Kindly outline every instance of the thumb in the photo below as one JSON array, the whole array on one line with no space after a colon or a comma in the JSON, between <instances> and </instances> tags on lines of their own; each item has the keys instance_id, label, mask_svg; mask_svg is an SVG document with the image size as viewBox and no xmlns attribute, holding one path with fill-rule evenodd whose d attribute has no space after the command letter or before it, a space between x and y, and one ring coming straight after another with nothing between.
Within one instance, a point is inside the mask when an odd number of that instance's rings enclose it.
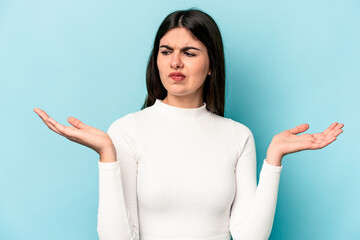
<instances>
[{"instance_id":1,"label":"thumb","mask_svg":"<svg viewBox=\"0 0 360 240\"><path fill-rule=\"evenodd\" d=\"M87 125L80 121L80 120L73 117L69 117L67 120L70 124L79 129L82 129L87 127Z\"/></svg>"},{"instance_id":2,"label":"thumb","mask_svg":"<svg viewBox=\"0 0 360 240\"><path fill-rule=\"evenodd\" d=\"M305 131L309 128L309 125L306 123L299 125L294 128L290 129L289 132L293 134L297 134L301 133Z\"/></svg>"}]
</instances>

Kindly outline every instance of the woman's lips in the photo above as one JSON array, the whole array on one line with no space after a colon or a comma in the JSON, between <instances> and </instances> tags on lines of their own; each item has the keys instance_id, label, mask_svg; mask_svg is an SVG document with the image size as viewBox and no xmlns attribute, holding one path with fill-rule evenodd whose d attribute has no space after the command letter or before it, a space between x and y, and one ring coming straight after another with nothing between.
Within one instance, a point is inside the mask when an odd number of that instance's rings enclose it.
<instances>
[{"instance_id":1,"label":"woman's lips","mask_svg":"<svg viewBox=\"0 0 360 240\"><path fill-rule=\"evenodd\" d=\"M186 76L182 73L180 72L173 72L169 74L169 77L175 81L180 81L184 80Z\"/></svg>"},{"instance_id":2,"label":"woman's lips","mask_svg":"<svg viewBox=\"0 0 360 240\"><path fill-rule=\"evenodd\" d=\"M175 81L181 81L185 79L185 77L180 75L174 75L169 78L173 79Z\"/></svg>"}]
</instances>

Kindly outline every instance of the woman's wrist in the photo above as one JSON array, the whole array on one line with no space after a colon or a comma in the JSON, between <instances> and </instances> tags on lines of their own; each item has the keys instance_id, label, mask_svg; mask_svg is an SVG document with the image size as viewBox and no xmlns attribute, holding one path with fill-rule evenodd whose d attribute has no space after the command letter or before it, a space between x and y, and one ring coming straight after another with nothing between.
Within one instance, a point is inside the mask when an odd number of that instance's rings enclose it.
<instances>
[{"instance_id":1,"label":"woman's wrist","mask_svg":"<svg viewBox=\"0 0 360 240\"><path fill-rule=\"evenodd\" d=\"M278 166L282 166L281 165L283 154L281 152L274 148L270 146L267 151L266 162L272 165Z\"/></svg>"},{"instance_id":2,"label":"woman's wrist","mask_svg":"<svg viewBox=\"0 0 360 240\"><path fill-rule=\"evenodd\" d=\"M104 162L108 163L111 162L115 162L116 160L116 150L114 146L112 144L110 147L104 148L106 149L99 154L100 156L100 162Z\"/></svg>"}]
</instances>

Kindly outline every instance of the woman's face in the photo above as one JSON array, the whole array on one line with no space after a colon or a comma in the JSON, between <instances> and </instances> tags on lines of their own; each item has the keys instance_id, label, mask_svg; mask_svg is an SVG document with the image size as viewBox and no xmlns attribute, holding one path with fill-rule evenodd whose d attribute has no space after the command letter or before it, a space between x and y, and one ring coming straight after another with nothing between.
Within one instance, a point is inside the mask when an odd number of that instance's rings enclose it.
<instances>
[{"instance_id":1,"label":"woman's face","mask_svg":"<svg viewBox=\"0 0 360 240\"><path fill-rule=\"evenodd\" d=\"M159 50L157 60L157 65L159 70L159 74L163 85L169 94L180 96L184 96L188 95L192 97L202 99L203 89L203 84L208 74L212 74L209 68L209 60L206 46L201 42L193 38L191 32L185 28L181 27L172 29L163 36L160 41ZM182 73L185 77L174 76L170 75L175 72Z\"/></svg>"}]
</instances>

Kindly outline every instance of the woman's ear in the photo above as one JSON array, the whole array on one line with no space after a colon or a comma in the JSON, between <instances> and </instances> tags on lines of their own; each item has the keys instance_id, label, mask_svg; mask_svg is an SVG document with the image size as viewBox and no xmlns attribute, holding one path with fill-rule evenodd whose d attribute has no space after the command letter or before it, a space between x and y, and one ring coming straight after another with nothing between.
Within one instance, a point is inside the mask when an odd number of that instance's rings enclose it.
<instances>
[{"instance_id":1,"label":"woman's ear","mask_svg":"<svg viewBox=\"0 0 360 240\"><path fill-rule=\"evenodd\" d=\"M208 73L209 77L211 74L211 68Z\"/></svg>"}]
</instances>

